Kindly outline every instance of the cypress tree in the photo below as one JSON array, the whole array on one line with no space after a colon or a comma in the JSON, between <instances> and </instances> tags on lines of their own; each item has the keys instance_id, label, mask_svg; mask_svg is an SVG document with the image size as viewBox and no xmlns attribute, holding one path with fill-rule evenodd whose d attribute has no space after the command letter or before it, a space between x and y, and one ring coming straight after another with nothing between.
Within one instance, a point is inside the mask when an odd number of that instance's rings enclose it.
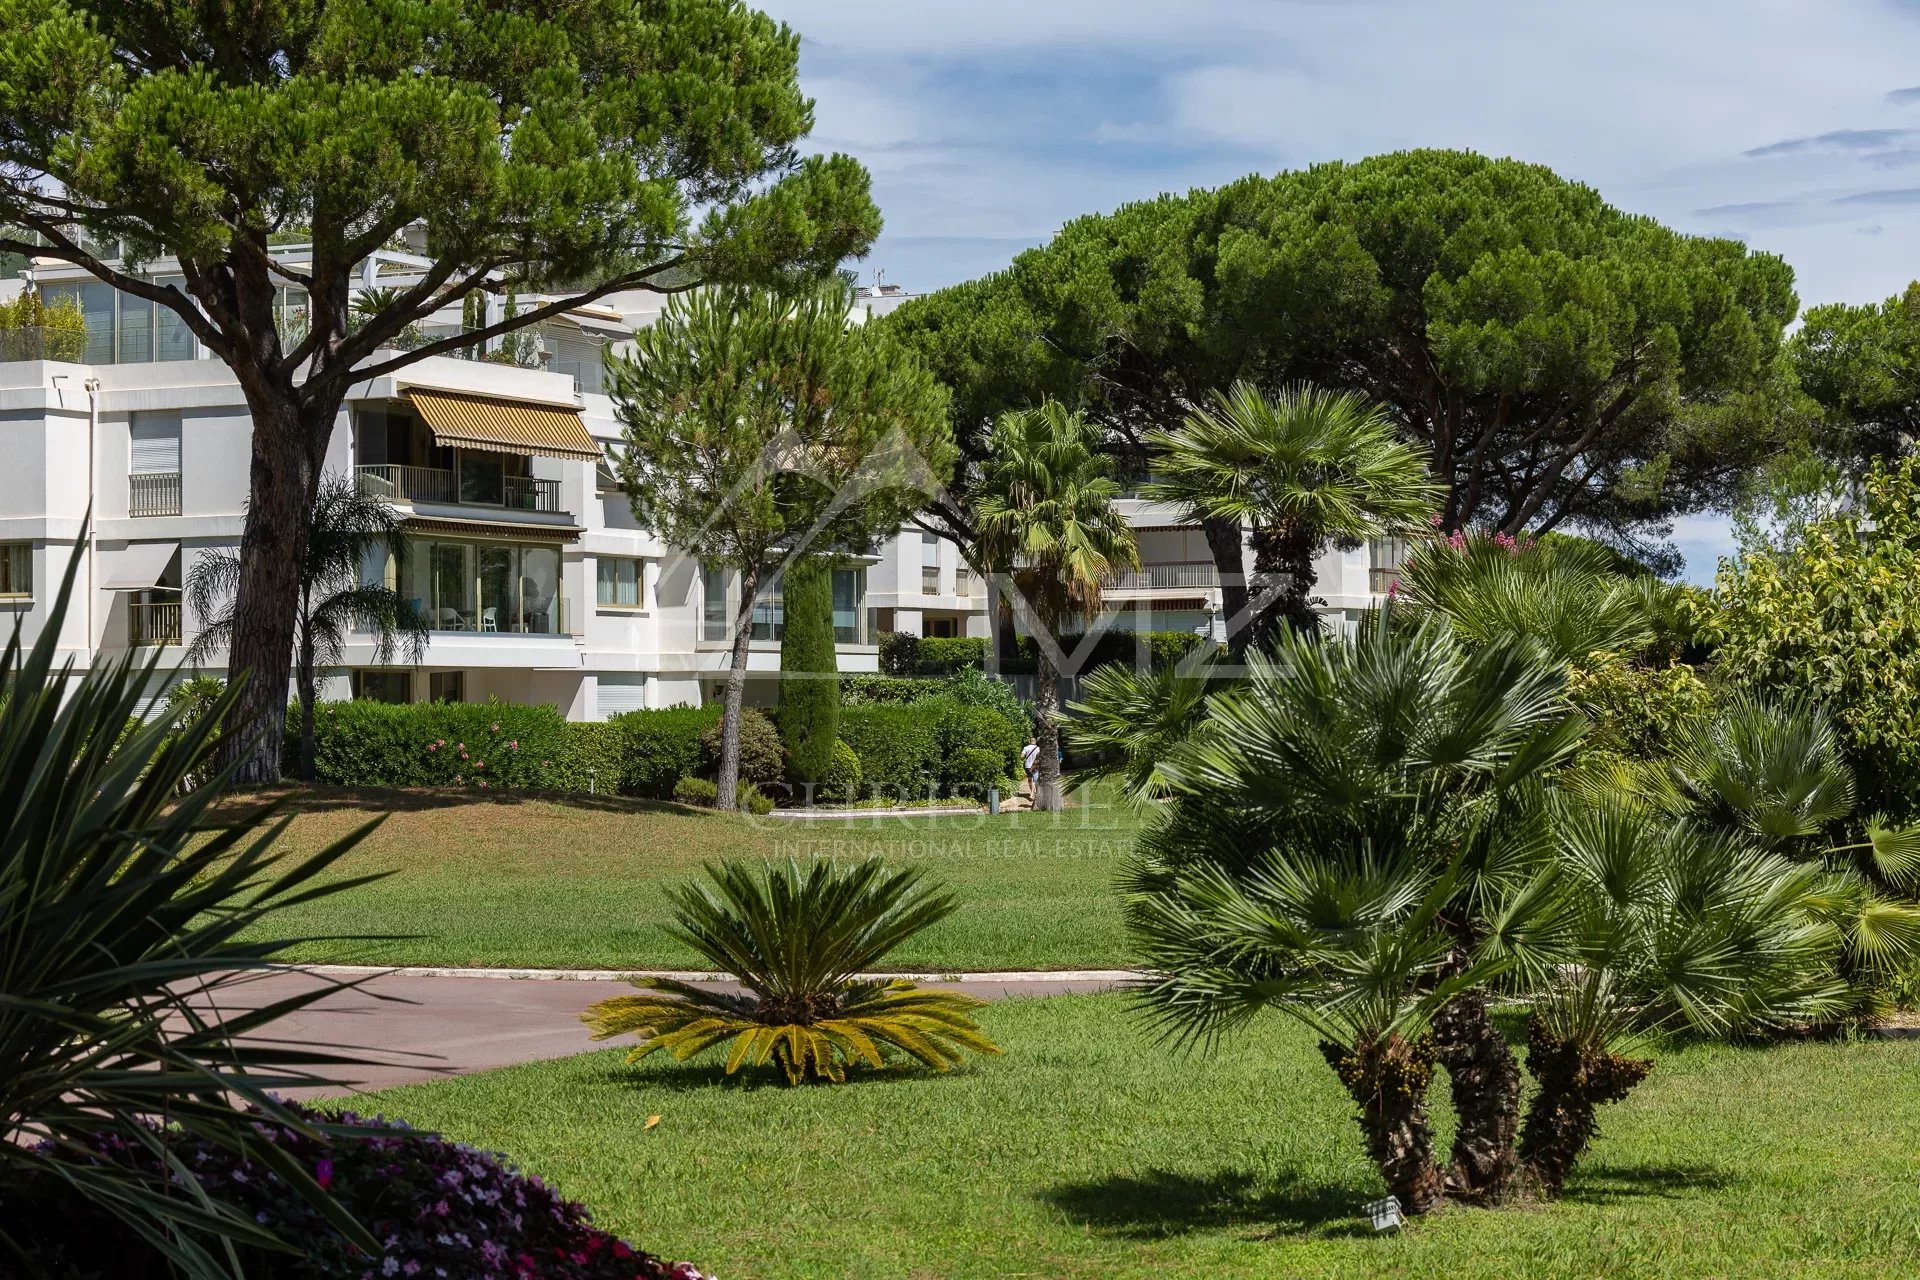
<instances>
[{"instance_id":1,"label":"cypress tree","mask_svg":"<svg viewBox=\"0 0 1920 1280\"><path fill-rule=\"evenodd\" d=\"M837 735L840 706L832 601L832 561L824 557L802 556L789 563L783 573L784 625L781 646L781 683L776 719L795 782L817 783L830 766Z\"/></svg>"}]
</instances>

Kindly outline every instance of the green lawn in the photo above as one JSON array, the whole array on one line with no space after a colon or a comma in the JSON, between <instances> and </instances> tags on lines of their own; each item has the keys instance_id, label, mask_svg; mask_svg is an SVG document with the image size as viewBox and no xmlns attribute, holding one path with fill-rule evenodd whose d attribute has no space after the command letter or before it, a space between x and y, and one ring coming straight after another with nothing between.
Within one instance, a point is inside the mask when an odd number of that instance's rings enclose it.
<instances>
[{"instance_id":1,"label":"green lawn","mask_svg":"<svg viewBox=\"0 0 1920 1280\"><path fill-rule=\"evenodd\" d=\"M394 871L385 881L277 914L270 925L276 936L409 935L388 940L309 943L294 953L300 959L407 965L546 967L674 967L698 965L697 957L665 937L662 886L696 876L703 861L734 857L886 856L896 863L921 867L951 887L962 904L957 914L893 953L899 967L945 971L1118 966L1128 958L1112 877L1133 841L1134 819L1125 808L1097 804L1060 814L860 819L800 822L748 818L638 802L479 797L455 792L302 792L287 840L301 849L316 849L378 813L388 821L340 865L339 875Z\"/></svg>"},{"instance_id":2,"label":"green lawn","mask_svg":"<svg viewBox=\"0 0 1920 1280\"><path fill-rule=\"evenodd\" d=\"M1766 1049L1695 1047L1663 1054L1650 1081L1603 1117L1604 1131L1562 1203L1531 1209L1444 1212L1395 1238L1374 1238L1357 1216L1360 1203L1381 1193L1340 1090L1304 1032L1275 1015L1210 1057L1168 1056L1132 1025L1120 996L1010 1001L986 1010L983 1021L1007 1052L948 1076L868 1077L840 1087L723 1083L716 1066L655 1061L628 1068L617 1050L377 1094L369 1107L502 1151L588 1204L599 1220L658 1253L696 1261L730 1280L1039 1277L1445 1277L1460 1280L1566 1277L1831 1277L1911 1274L1920 1238L1913 1208L1920 1167L1920 1042L1798 1044Z\"/></svg>"}]
</instances>

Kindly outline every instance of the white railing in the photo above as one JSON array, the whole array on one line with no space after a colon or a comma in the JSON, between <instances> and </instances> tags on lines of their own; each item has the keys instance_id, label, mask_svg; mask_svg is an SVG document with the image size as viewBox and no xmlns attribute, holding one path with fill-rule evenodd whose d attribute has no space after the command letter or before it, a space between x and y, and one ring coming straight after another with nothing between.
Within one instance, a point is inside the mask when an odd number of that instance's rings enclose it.
<instances>
[{"instance_id":1,"label":"white railing","mask_svg":"<svg viewBox=\"0 0 1920 1280\"><path fill-rule=\"evenodd\" d=\"M1182 562L1176 563L1147 565L1137 570L1123 571L1107 590L1112 591L1127 591L1177 589L1210 589L1220 586L1218 567L1208 562Z\"/></svg>"}]
</instances>

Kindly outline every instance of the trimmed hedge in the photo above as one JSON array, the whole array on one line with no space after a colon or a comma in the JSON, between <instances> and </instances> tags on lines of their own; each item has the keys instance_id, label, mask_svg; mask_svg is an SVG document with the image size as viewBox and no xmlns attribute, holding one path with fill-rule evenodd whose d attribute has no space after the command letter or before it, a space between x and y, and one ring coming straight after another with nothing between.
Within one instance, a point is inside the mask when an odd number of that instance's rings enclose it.
<instances>
[{"instance_id":1,"label":"trimmed hedge","mask_svg":"<svg viewBox=\"0 0 1920 1280\"><path fill-rule=\"evenodd\" d=\"M768 787L781 781L786 773L785 753L778 731L766 713L756 708L742 708L740 724L739 780ZM722 749L723 717L718 717L701 733L700 742L705 775L717 777Z\"/></svg>"},{"instance_id":2,"label":"trimmed hedge","mask_svg":"<svg viewBox=\"0 0 1920 1280\"><path fill-rule=\"evenodd\" d=\"M622 795L668 800L681 776L698 773L702 763L701 736L721 719L722 709L717 703L700 707L685 706L627 712L611 718L607 723L616 727L623 762L618 789Z\"/></svg>"},{"instance_id":3,"label":"trimmed hedge","mask_svg":"<svg viewBox=\"0 0 1920 1280\"><path fill-rule=\"evenodd\" d=\"M947 683L938 679L859 674L841 677L841 708L875 705L906 705L941 695Z\"/></svg>"},{"instance_id":4,"label":"trimmed hedge","mask_svg":"<svg viewBox=\"0 0 1920 1280\"><path fill-rule=\"evenodd\" d=\"M947 761L949 794L983 800L987 798L989 789L1001 783L1008 776L1002 759L996 752L970 747L961 750Z\"/></svg>"},{"instance_id":5,"label":"trimmed hedge","mask_svg":"<svg viewBox=\"0 0 1920 1280\"><path fill-rule=\"evenodd\" d=\"M552 705L434 703L395 705L360 701L322 703L315 708L315 780L327 786L526 788L569 789L572 737L568 723ZM298 708L289 707L286 768L291 772L298 746Z\"/></svg>"},{"instance_id":6,"label":"trimmed hedge","mask_svg":"<svg viewBox=\"0 0 1920 1280\"><path fill-rule=\"evenodd\" d=\"M1081 674L1116 661L1131 667L1137 665L1141 644L1147 646L1149 667L1156 670L1177 662L1199 646L1217 643L1198 633L1189 631L1161 631L1139 632L1112 630L1101 634L1089 654L1076 661ZM1036 669L1038 648L1033 636L1020 636L1016 655L1001 668L1009 674L1032 674ZM1062 651L1071 659L1079 642L1079 637L1066 637L1061 644Z\"/></svg>"},{"instance_id":7,"label":"trimmed hedge","mask_svg":"<svg viewBox=\"0 0 1920 1280\"><path fill-rule=\"evenodd\" d=\"M863 787L867 794L924 797L938 784L941 764L939 720L919 705L843 707L840 724L841 736L858 758Z\"/></svg>"},{"instance_id":8,"label":"trimmed hedge","mask_svg":"<svg viewBox=\"0 0 1920 1280\"><path fill-rule=\"evenodd\" d=\"M979 637L925 637L902 632L882 633L878 639L880 669L883 675L905 678L946 676L963 669L985 667L989 641Z\"/></svg>"}]
</instances>

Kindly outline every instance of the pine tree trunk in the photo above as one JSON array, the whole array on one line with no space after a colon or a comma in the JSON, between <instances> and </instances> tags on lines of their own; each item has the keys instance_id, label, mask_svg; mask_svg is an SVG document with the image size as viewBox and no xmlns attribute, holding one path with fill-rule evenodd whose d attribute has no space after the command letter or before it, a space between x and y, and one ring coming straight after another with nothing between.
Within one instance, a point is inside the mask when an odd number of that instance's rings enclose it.
<instances>
[{"instance_id":1,"label":"pine tree trunk","mask_svg":"<svg viewBox=\"0 0 1920 1280\"><path fill-rule=\"evenodd\" d=\"M1597 1114L1599 1106L1621 1100L1652 1071L1652 1061L1621 1057L1555 1034L1536 1016L1529 1021L1527 1066L1539 1089L1528 1111L1518 1150L1531 1185L1544 1197L1560 1196L1572 1168L1598 1131Z\"/></svg>"},{"instance_id":2,"label":"pine tree trunk","mask_svg":"<svg viewBox=\"0 0 1920 1280\"><path fill-rule=\"evenodd\" d=\"M1434 1161L1431 1125L1425 1095L1432 1080L1435 1059L1432 1041L1426 1038L1410 1042L1395 1034L1376 1041L1362 1041L1351 1048L1323 1041L1319 1049L1360 1109L1357 1121L1363 1133L1369 1155L1406 1214L1418 1215L1439 1205L1444 1193L1442 1173Z\"/></svg>"},{"instance_id":3,"label":"pine tree trunk","mask_svg":"<svg viewBox=\"0 0 1920 1280\"><path fill-rule=\"evenodd\" d=\"M296 675L301 717L299 752L297 764L299 778L304 784L311 785L315 782L315 744L314 711L316 696L313 646L304 620L300 628L301 643ZM303 608L309 603L303 598Z\"/></svg>"},{"instance_id":4,"label":"pine tree trunk","mask_svg":"<svg viewBox=\"0 0 1920 1280\"><path fill-rule=\"evenodd\" d=\"M1038 724L1036 743L1039 748L1034 803L1035 810L1057 811L1062 808L1060 769L1057 674L1047 645L1039 645L1039 658L1036 668L1036 717Z\"/></svg>"},{"instance_id":5,"label":"pine tree trunk","mask_svg":"<svg viewBox=\"0 0 1920 1280\"><path fill-rule=\"evenodd\" d=\"M740 755L740 730L744 693L749 660L753 605L759 584L759 573L756 567L742 572L740 602L736 621L729 673L724 695L722 736L717 789L716 807L723 811L737 810Z\"/></svg>"},{"instance_id":6,"label":"pine tree trunk","mask_svg":"<svg viewBox=\"0 0 1920 1280\"><path fill-rule=\"evenodd\" d=\"M1514 1053L1492 1017L1484 994L1470 990L1448 1003L1435 1018L1433 1029L1437 1060L1447 1069L1457 1125L1447 1180L1449 1193L1463 1199L1496 1203L1512 1193L1519 1165L1515 1144L1520 1114L1521 1071Z\"/></svg>"},{"instance_id":7,"label":"pine tree trunk","mask_svg":"<svg viewBox=\"0 0 1920 1280\"><path fill-rule=\"evenodd\" d=\"M299 407L290 387L268 386L264 377L241 375L252 419L251 459L246 520L240 547L240 570L228 664L230 678L245 678L237 702L235 721L241 730L228 739L240 757L235 780L246 785L279 781L300 581L322 460L338 405Z\"/></svg>"},{"instance_id":8,"label":"pine tree trunk","mask_svg":"<svg viewBox=\"0 0 1920 1280\"><path fill-rule=\"evenodd\" d=\"M1221 583L1223 625L1227 628L1227 642L1231 657L1237 661L1243 658L1251 641L1254 621L1247 613L1248 595L1241 527L1235 522L1218 518L1209 518L1200 522Z\"/></svg>"}]
</instances>

